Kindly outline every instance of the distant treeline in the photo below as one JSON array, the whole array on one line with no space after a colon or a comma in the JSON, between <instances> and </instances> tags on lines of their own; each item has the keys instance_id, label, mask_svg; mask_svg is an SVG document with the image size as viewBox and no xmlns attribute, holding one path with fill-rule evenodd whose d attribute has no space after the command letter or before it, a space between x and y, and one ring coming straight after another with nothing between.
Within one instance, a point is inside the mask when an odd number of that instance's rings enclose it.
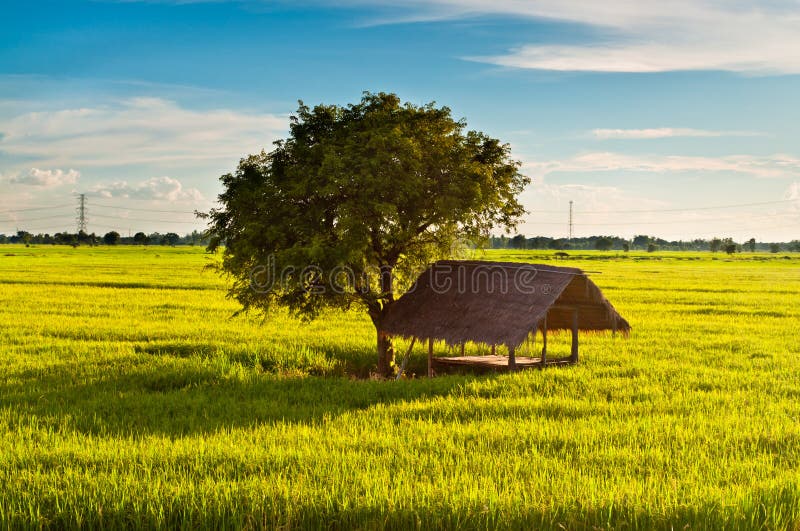
<instances>
[{"instance_id":1,"label":"distant treeline","mask_svg":"<svg viewBox=\"0 0 800 531\"><path fill-rule=\"evenodd\" d=\"M783 251L800 252L800 239L789 242L759 242L752 238L743 242L736 242L731 238L721 238L669 241L652 236L638 235L631 239L627 239L616 236L598 236L567 238L555 238L543 236L528 237L521 235L511 236L490 236L489 247L495 249L530 249L563 251L568 250L587 250L618 251L641 250L649 251L664 250L680 251L745 252L767 251L775 253ZM43 233L35 234L25 231L19 231L13 235L0 234L0 244L13 243L67 245L75 246L84 245L207 245L207 239L201 232L193 231L182 236L173 232L162 233L156 232L148 234L139 231L132 236L123 236L114 231L99 235L82 231L75 233L61 232L53 234Z\"/></svg>"},{"instance_id":2,"label":"distant treeline","mask_svg":"<svg viewBox=\"0 0 800 531\"><path fill-rule=\"evenodd\" d=\"M772 252L789 251L800 252L800 239L789 242L759 242L752 238L743 242L737 242L730 238L695 239L690 241L669 241L652 236L638 235L631 239L627 239L616 236L598 236L566 238L554 238L542 236L531 237L517 235L512 237L502 236L490 236L490 247L497 249L547 249L560 251L569 250L601 250L605 251L616 250L621 251L638 250L653 251L660 250L729 252L727 253L765 251Z\"/></svg>"},{"instance_id":3,"label":"distant treeline","mask_svg":"<svg viewBox=\"0 0 800 531\"><path fill-rule=\"evenodd\" d=\"M60 232L52 235L47 233L33 234L26 231L19 231L14 235L8 236L0 233L0 244L15 243L34 244L70 245L76 247L80 245L167 245L171 246L182 245L207 245L207 240L202 233L195 231L182 236L173 232L162 233L156 232L148 234L140 232L128 237L122 236L117 231L111 231L102 235L81 231L76 233Z\"/></svg>"}]
</instances>

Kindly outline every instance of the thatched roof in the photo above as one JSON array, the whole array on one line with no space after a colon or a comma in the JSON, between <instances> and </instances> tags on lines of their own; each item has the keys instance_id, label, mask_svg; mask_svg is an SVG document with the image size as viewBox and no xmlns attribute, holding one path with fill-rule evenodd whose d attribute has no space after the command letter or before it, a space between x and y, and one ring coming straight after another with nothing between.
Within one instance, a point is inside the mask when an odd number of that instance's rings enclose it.
<instances>
[{"instance_id":1,"label":"thatched roof","mask_svg":"<svg viewBox=\"0 0 800 531\"><path fill-rule=\"evenodd\" d=\"M572 328L574 310L578 310L578 329L586 331L618 330L626 334L631 327L604 297L599 289L580 269L536 264L475 261L439 261L428 268L410 289L389 308L381 329L385 334L426 339L443 340L450 344L459 344L469 341L518 347L531 331L543 328L546 316L547 330L568 330Z\"/></svg>"}]
</instances>

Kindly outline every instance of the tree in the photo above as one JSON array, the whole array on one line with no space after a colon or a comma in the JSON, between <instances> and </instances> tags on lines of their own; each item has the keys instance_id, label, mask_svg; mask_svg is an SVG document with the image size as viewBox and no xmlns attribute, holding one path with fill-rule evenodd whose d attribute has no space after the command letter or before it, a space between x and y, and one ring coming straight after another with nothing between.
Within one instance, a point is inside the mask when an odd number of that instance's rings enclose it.
<instances>
[{"instance_id":1,"label":"tree","mask_svg":"<svg viewBox=\"0 0 800 531\"><path fill-rule=\"evenodd\" d=\"M33 239L33 234L25 230L17 231L17 235L11 237L11 243L23 243L27 246L31 244L31 240Z\"/></svg>"},{"instance_id":2,"label":"tree","mask_svg":"<svg viewBox=\"0 0 800 531\"><path fill-rule=\"evenodd\" d=\"M106 245L118 245L120 238L120 234L115 231L110 231L103 236L103 240Z\"/></svg>"},{"instance_id":3,"label":"tree","mask_svg":"<svg viewBox=\"0 0 800 531\"><path fill-rule=\"evenodd\" d=\"M623 251L627 253L628 252L630 251L630 245L628 242L624 242L622 248L623 246Z\"/></svg>"},{"instance_id":4,"label":"tree","mask_svg":"<svg viewBox=\"0 0 800 531\"><path fill-rule=\"evenodd\" d=\"M769 245L770 251L772 254L777 253L781 251L781 247L780 244L776 243L770 243Z\"/></svg>"},{"instance_id":5,"label":"tree","mask_svg":"<svg viewBox=\"0 0 800 531\"><path fill-rule=\"evenodd\" d=\"M141 232L137 232L134 236L133 239L134 243L141 245L145 245L146 246L149 242L149 238L145 233Z\"/></svg>"},{"instance_id":6,"label":"tree","mask_svg":"<svg viewBox=\"0 0 800 531\"><path fill-rule=\"evenodd\" d=\"M644 235L638 235L633 238L632 245L635 247L646 247L651 241L651 237Z\"/></svg>"},{"instance_id":7,"label":"tree","mask_svg":"<svg viewBox=\"0 0 800 531\"><path fill-rule=\"evenodd\" d=\"M735 243L729 242L731 243L726 243L724 248L725 252L729 255L733 255L737 250L737 246Z\"/></svg>"},{"instance_id":8,"label":"tree","mask_svg":"<svg viewBox=\"0 0 800 531\"><path fill-rule=\"evenodd\" d=\"M653 243L649 243L647 246L647 252L650 253L654 252L657 250L657 246Z\"/></svg>"},{"instance_id":9,"label":"tree","mask_svg":"<svg viewBox=\"0 0 800 531\"><path fill-rule=\"evenodd\" d=\"M79 245L88 245L93 246L97 244L98 238L95 233L88 234L82 230L76 234L76 240ZM113 243L106 242L108 244L114 244L118 243L119 239L119 233L114 233L117 234L117 241ZM105 241L105 236L103 240Z\"/></svg>"},{"instance_id":10,"label":"tree","mask_svg":"<svg viewBox=\"0 0 800 531\"><path fill-rule=\"evenodd\" d=\"M721 239L714 237L709 243L709 248L711 252L718 252L723 243Z\"/></svg>"},{"instance_id":11,"label":"tree","mask_svg":"<svg viewBox=\"0 0 800 531\"><path fill-rule=\"evenodd\" d=\"M756 248L756 238L752 238L746 242L747 247L750 252L755 252Z\"/></svg>"},{"instance_id":12,"label":"tree","mask_svg":"<svg viewBox=\"0 0 800 531\"><path fill-rule=\"evenodd\" d=\"M162 244L172 246L174 247L176 245L180 242L180 236L176 233L171 232L164 235L162 240Z\"/></svg>"},{"instance_id":13,"label":"tree","mask_svg":"<svg viewBox=\"0 0 800 531\"><path fill-rule=\"evenodd\" d=\"M448 107L402 103L395 94L365 93L360 102L346 106L321 105L311 108L300 102L296 116L291 117L289 138L276 142L274 150L242 158L235 172L221 176L223 192L218 196L220 207L209 212L209 252L224 246L221 268L235 279L229 291L242 305L244 309L266 310L279 303L297 315L311 320L325 307L345 308L355 304L365 309L377 330L378 371L383 374L391 373L395 355L390 338L381 333L382 322L398 291L402 291L431 260L450 255L459 241L484 242L492 227L514 228L524 209L516 198L530 179L519 173L519 163L511 160L509 146L480 132L466 130L466 122L454 120Z\"/></svg>"},{"instance_id":14,"label":"tree","mask_svg":"<svg viewBox=\"0 0 800 531\"><path fill-rule=\"evenodd\" d=\"M515 249L526 249L527 240L524 235L515 235L511 240L511 247Z\"/></svg>"},{"instance_id":15,"label":"tree","mask_svg":"<svg viewBox=\"0 0 800 531\"><path fill-rule=\"evenodd\" d=\"M602 251L607 251L611 249L613 245L613 241L611 238L603 237L599 237L595 242L595 249Z\"/></svg>"}]
</instances>

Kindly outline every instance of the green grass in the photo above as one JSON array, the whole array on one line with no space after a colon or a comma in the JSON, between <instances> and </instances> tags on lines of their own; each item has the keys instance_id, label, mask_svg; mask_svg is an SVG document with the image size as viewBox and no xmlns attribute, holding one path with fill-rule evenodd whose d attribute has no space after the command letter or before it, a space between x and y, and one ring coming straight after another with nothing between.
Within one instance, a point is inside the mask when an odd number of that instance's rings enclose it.
<instances>
[{"instance_id":1,"label":"green grass","mask_svg":"<svg viewBox=\"0 0 800 531\"><path fill-rule=\"evenodd\" d=\"M225 298L224 281L201 267L211 258L193 248L85 248L1 246L0 263L0 527L102 527L473 528L800 529L800 342L800 259L769 255L573 253L580 256L564 264L585 268L634 328L629 339L595 335L582 339L580 366L502 375L417 378L391 383L365 379L373 365L374 330L361 313L333 314L307 325L282 315L230 317L238 306ZM549 261L550 252L489 252L488 259ZM410 373L424 373L425 359L421 346L410 361ZM569 337L553 337L552 354L567 353Z\"/></svg>"}]
</instances>

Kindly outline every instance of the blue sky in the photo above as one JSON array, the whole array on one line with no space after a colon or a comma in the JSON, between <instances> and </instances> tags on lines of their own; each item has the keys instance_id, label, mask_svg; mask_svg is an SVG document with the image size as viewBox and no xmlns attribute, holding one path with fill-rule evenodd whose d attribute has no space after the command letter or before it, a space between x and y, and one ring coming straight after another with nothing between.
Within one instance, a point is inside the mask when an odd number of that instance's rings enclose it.
<instances>
[{"instance_id":1,"label":"blue sky","mask_svg":"<svg viewBox=\"0 0 800 531\"><path fill-rule=\"evenodd\" d=\"M87 193L90 209L90 231L169 230L184 232L201 227L189 212L212 207L220 174L232 170L241 156L260 150L286 134L287 119L300 100L344 104L358 99L363 90L395 92L408 101L446 104L472 127L507 141L533 182L522 196L529 212L519 230L528 235L566 236L568 202L574 201L576 235L648 233L672 239L720 236L767 241L800 238L800 7L793 1L748 2L707 0L585 2L576 0L449 0L390 2L363 0L283 2L261 0L221 1L4 1L0 30L0 232L73 230L75 193Z\"/></svg>"}]
</instances>

